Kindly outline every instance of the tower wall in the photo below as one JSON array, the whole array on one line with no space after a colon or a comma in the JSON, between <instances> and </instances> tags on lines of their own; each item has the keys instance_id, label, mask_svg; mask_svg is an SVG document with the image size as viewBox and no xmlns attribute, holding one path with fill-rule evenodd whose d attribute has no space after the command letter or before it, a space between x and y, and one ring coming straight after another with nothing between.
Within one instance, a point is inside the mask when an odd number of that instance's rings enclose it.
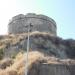
<instances>
[{"instance_id":1,"label":"tower wall","mask_svg":"<svg viewBox=\"0 0 75 75\"><path fill-rule=\"evenodd\" d=\"M13 19L9 22L8 27L8 31L9 33L13 33L14 34L27 32L27 28L25 26L29 25L31 23L32 26L33 24L33 27L31 27L31 31L35 31L46 32L50 33L54 35L58 34L56 33L56 29L57 30L55 21L52 19L44 15L38 15L30 13L30 14L25 15L21 14L18 15L12 18Z\"/></svg>"}]
</instances>

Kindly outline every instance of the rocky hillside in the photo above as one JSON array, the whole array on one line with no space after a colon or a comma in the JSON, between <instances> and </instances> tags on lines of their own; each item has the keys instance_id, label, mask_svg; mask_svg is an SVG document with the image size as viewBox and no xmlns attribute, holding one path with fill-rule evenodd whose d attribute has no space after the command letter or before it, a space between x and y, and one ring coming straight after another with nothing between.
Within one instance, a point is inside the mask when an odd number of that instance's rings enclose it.
<instances>
[{"instance_id":1,"label":"rocky hillside","mask_svg":"<svg viewBox=\"0 0 75 75\"><path fill-rule=\"evenodd\" d=\"M31 32L30 35L30 45L29 60L28 64L29 66L28 71L28 75L51 75L49 74L54 75L75 75L75 40L69 39L65 40L56 36L54 36L51 34L45 32L41 32L35 31L36 32ZM28 34L26 33L22 33L24 34L14 34L16 35L12 34L8 35L0 36L0 75L23 75L25 70L25 61L27 41L27 36Z\"/></svg>"},{"instance_id":2,"label":"rocky hillside","mask_svg":"<svg viewBox=\"0 0 75 75\"><path fill-rule=\"evenodd\" d=\"M45 54L38 51L30 51L29 54L28 62L29 60L28 65L28 75L51 75L49 74L54 75L75 75L75 60L68 59L66 60L59 59L54 57L50 57L49 55L43 55ZM25 71L26 53L20 53L22 52L18 53L15 58L16 59L4 59L0 61L0 75L24 75Z\"/></svg>"},{"instance_id":3,"label":"rocky hillside","mask_svg":"<svg viewBox=\"0 0 75 75\"><path fill-rule=\"evenodd\" d=\"M57 37L45 32L39 32L35 31L37 32L31 32L30 35L30 50L34 50L33 51L37 50L41 52L43 51L44 52L47 54L52 55L50 56L55 56L55 57L63 59L67 58L71 58L74 59L75 57L75 40L70 39L64 40L61 38ZM16 34L14 35L12 34L4 36L0 36L0 49L1 55L3 52L3 57L12 57L12 56L17 54L18 52L22 51L26 51L27 43L27 33L22 33L24 34Z\"/></svg>"}]
</instances>

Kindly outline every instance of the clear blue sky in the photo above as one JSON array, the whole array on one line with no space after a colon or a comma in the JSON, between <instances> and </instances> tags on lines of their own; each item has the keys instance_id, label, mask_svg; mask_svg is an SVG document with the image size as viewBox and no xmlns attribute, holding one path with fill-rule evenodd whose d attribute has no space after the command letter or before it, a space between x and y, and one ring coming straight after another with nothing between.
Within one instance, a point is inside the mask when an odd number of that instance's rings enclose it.
<instances>
[{"instance_id":1,"label":"clear blue sky","mask_svg":"<svg viewBox=\"0 0 75 75\"><path fill-rule=\"evenodd\" d=\"M7 22L5 22L6 24L3 24L1 27L0 25L1 29L3 26L4 25L6 26L4 28L5 30L2 29L2 31L0 31L1 35L3 31L6 31L3 33L6 33L7 29L7 25L8 20L12 18L11 17L18 14L23 14L30 13L34 12L32 13L42 14L46 15L52 18L56 21L57 25L57 35L65 39L67 38L71 38L75 39L75 0L11 0L13 1L9 0L6 0L8 2L5 2L5 6L1 5L3 6L0 5L0 9L2 13L1 14L0 16L5 13L7 13L3 16L2 17L6 16L5 17L5 19L3 17L2 21L3 20L2 22L6 19ZM1 1L0 3L2 4ZM2 0L4 1L6 1L4 0ZM3 11L2 9L3 7ZM3 23L0 24L1 25Z\"/></svg>"}]
</instances>

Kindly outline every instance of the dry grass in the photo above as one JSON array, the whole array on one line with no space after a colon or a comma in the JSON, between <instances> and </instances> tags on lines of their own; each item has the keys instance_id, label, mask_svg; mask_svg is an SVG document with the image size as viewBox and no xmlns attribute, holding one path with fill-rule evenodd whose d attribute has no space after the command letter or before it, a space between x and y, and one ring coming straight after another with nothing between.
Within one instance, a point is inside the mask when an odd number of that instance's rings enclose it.
<instances>
[{"instance_id":1,"label":"dry grass","mask_svg":"<svg viewBox=\"0 0 75 75\"><path fill-rule=\"evenodd\" d=\"M26 53L22 54L23 53L19 53L16 57L17 58L13 59L13 64L10 64L10 66L8 66L4 69L0 69L0 75L24 75L25 67L26 63L25 65L26 60L25 62L26 57ZM32 66L32 64L38 62L36 61L49 64L64 64L64 62L66 63L70 63L68 62L72 63L72 62L69 62L73 60L67 60L69 61L64 60L59 61L61 60L54 57L46 56L44 54L37 51L32 51L30 53L29 51L29 56L28 60L29 58L28 63L28 68L30 69ZM6 36L6 38L1 39L0 42L0 49L4 48L6 45L7 44L9 43L13 45L14 44L18 43L21 39L26 39L24 38L28 36L26 35L28 34L24 33L22 34L18 35L20 34L14 35L10 35ZM44 36L53 36L53 35L48 33L42 32L43 33L39 32L35 31L37 32L34 32L30 33L31 36L37 34L37 35L41 35L42 34ZM74 60L73 63L74 61L75 62Z\"/></svg>"},{"instance_id":2,"label":"dry grass","mask_svg":"<svg viewBox=\"0 0 75 75\"><path fill-rule=\"evenodd\" d=\"M20 40L25 39L26 36L27 38L27 33L22 33L24 34L15 34L17 35L12 34L4 36L2 37L4 38L0 39L0 49L4 48L9 44L14 45L20 42ZM34 35L38 35L49 36L54 36L52 34L44 32L34 31L36 32L32 32L31 31L30 36Z\"/></svg>"},{"instance_id":3,"label":"dry grass","mask_svg":"<svg viewBox=\"0 0 75 75\"><path fill-rule=\"evenodd\" d=\"M8 67L4 69L0 69L0 75L24 75L25 69L25 64L26 66L25 61L26 57L26 53L22 54L24 53L19 53L13 61L15 62L9 66ZM52 64L59 64L63 62L61 61L60 61L56 58L48 56L44 56L44 54L37 51L33 51L29 52L28 64L28 68L31 69L34 63L39 62L43 63ZM45 61L46 62L44 62L44 61ZM73 62L74 62L74 61L73 60Z\"/></svg>"},{"instance_id":4,"label":"dry grass","mask_svg":"<svg viewBox=\"0 0 75 75\"><path fill-rule=\"evenodd\" d=\"M0 75L23 75L25 70L25 64L26 54L19 53L16 57L16 59L14 59L14 64L13 64L9 67L8 67L5 69L0 69ZM29 68L30 68L32 64L38 60L42 55L42 54L36 51L34 52L30 52L29 55L29 63L28 64Z\"/></svg>"}]
</instances>

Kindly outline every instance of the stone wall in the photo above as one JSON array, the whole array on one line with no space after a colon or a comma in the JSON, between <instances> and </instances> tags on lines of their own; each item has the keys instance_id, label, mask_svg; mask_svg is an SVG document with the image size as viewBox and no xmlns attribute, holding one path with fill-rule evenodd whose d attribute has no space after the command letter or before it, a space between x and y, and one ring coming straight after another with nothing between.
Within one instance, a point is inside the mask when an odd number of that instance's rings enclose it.
<instances>
[{"instance_id":1,"label":"stone wall","mask_svg":"<svg viewBox=\"0 0 75 75\"><path fill-rule=\"evenodd\" d=\"M11 33L15 34L18 33L22 33L27 32L27 30L26 26L30 24L30 22L33 27L31 27L31 31L37 31L44 32L48 32L54 35L56 35L56 31L57 27L56 29L56 24L54 20L44 15L40 15L32 14L31 13L26 15L20 14L12 18L13 19L9 22L8 27L8 32Z\"/></svg>"},{"instance_id":2,"label":"stone wall","mask_svg":"<svg viewBox=\"0 0 75 75\"><path fill-rule=\"evenodd\" d=\"M67 65L55 64L52 65L48 64L42 64L40 70L41 70L39 75L75 75L75 65Z\"/></svg>"},{"instance_id":3,"label":"stone wall","mask_svg":"<svg viewBox=\"0 0 75 75\"><path fill-rule=\"evenodd\" d=\"M61 64L49 64L45 63L43 64L44 63L37 65L37 64L32 66L32 68L33 69L29 70L29 74L27 75L75 75L75 65Z\"/></svg>"}]
</instances>

